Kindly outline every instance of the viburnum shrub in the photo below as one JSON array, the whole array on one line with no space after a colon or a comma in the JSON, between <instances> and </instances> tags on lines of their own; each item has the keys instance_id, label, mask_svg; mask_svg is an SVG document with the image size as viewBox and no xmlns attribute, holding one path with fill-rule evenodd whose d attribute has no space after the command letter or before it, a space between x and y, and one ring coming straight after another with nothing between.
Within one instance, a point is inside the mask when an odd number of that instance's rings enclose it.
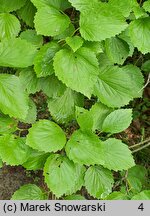
<instances>
[{"instance_id":1,"label":"viburnum shrub","mask_svg":"<svg viewBox=\"0 0 150 216\"><path fill-rule=\"evenodd\" d=\"M91 197L99 199L150 199L150 190L143 187L147 170L142 166L136 165L132 153L127 144L114 135L123 131L132 123L132 110L128 103L135 98L143 97L144 79L140 68L130 60L136 51L144 55L150 52L150 0L145 1L144 4L135 0L111 0L107 1L91 0L0 0L0 132L0 157L2 162L12 166L21 165L28 170L38 170L43 169L44 180L50 190L45 191L34 184L25 185L13 194L12 199L48 199L48 192L52 192L56 198L71 199L85 199L81 195L80 191L83 187ZM49 112L46 117L40 118L37 114L37 97L45 98ZM19 124L29 125L28 134L23 134ZM72 124L72 130L68 132L68 128ZM118 182L116 182L117 176L120 176ZM117 184L121 187L118 191Z\"/></svg>"}]
</instances>

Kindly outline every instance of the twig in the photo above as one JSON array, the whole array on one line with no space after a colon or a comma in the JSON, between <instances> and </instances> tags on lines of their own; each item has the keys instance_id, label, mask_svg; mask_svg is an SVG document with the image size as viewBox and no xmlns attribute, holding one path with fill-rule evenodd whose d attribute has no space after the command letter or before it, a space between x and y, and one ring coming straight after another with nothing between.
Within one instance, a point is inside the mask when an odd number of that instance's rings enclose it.
<instances>
[{"instance_id":1,"label":"twig","mask_svg":"<svg viewBox=\"0 0 150 216\"><path fill-rule=\"evenodd\" d=\"M147 144L137 149L132 151L132 153L138 152L139 151L150 146L150 143Z\"/></svg>"},{"instance_id":2,"label":"twig","mask_svg":"<svg viewBox=\"0 0 150 216\"><path fill-rule=\"evenodd\" d=\"M140 89L138 93L140 92L147 87L150 82L150 73L149 73L147 81L145 85Z\"/></svg>"},{"instance_id":3,"label":"twig","mask_svg":"<svg viewBox=\"0 0 150 216\"><path fill-rule=\"evenodd\" d=\"M141 142L136 144L129 147L129 149L137 147L146 143L150 141L150 138L147 139Z\"/></svg>"}]
</instances>

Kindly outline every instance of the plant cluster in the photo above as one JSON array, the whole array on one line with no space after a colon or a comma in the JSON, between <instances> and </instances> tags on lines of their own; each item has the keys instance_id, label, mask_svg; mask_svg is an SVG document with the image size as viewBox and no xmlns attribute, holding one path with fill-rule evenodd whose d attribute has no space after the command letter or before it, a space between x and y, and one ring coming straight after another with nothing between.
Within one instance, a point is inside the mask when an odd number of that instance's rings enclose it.
<instances>
[{"instance_id":1,"label":"plant cluster","mask_svg":"<svg viewBox=\"0 0 150 216\"><path fill-rule=\"evenodd\" d=\"M136 51L144 56L150 52L150 0L139 3L135 0L112 0L106 1L92 0L0 0L0 135L0 161L12 166L22 165L27 170L43 170L44 179L49 189L57 198L72 199L86 199L78 193L84 186L91 197L99 199L150 199L150 191L146 186L145 180L148 172L142 165L136 165L131 149L121 140L116 138L115 134L120 133L130 126L133 118L129 102L136 98L142 97L144 86L144 77L140 68L130 60ZM48 191L44 191L35 184L29 184L23 186L13 194L12 199L48 199ZM46 100L46 109L50 112L44 117L40 118L37 111L36 97L38 92ZM150 68L150 59L142 63L142 70L148 72ZM19 127L20 123L28 126L26 133ZM66 129L71 123L74 127L69 134ZM90 101L88 105L84 105L86 101Z\"/></svg>"}]
</instances>

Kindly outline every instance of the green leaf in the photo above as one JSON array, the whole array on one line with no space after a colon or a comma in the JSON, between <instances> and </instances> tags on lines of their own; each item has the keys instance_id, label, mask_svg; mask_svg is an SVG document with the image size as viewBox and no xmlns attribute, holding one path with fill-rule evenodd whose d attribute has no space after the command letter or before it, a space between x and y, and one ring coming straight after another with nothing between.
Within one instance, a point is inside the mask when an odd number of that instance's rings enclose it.
<instances>
[{"instance_id":1,"label":"green leaf","mask_svg":"<svg viewBox=\"0 0 150 216\"><path fill-rule=\"evenodd\" d=\"M38 52L34 60L34 67L37 77L45 77L54 73L53 64L53 59L56 53L57 52L58 52L60 48L58 44L54 42L51 42L47 44L41 47L41 48Z\"/></svg>"},{"instance_id":2,"label":"green leaf","mask_svg":"<svg viewBox=\"0 0 150 216\"><path fill-rule=\"evenodd\" d=\"M98 2L98 0L91 0L93 1L85 0L69 0L69 1L72 5L74 7L78 10L82 11L86 11L86 10L91 8L97 4Z\"/></svg>"},{"instance_id":3,"label":"green leaf","mask_svg":"<svg viewBox=\"0 0 150 216\"><path fill-rule=\"evenodd\" d=\"M63 199L66 200L85 200L85 197L82 196L77 194L75 194L67 196Z\"/></svg>"},{"instance_id":4,"label":"green leaf","mask_svg":"<svg viewBox=\"0 0 150 216\"><path fill-rule=\"evenodd\" d=\"M104 199L107 200L128 200L128 199L127 195L124 194L119 191L115 191L113 192Z\"/></svg>"},{"instance_id":5,"label":"green leaf","mask_svg":"<svg viewBox=\"0 0 150 216\"><path fill-rule=\"evenodd\" d=\"M76 52L83 44L83 39L81 37L77 36L72 36L74 37L67 37L66 39L66 43L71 47L74 52Z\"/></svg>"},{"instance_id":6,"label":"green leaf","mask_svg":"<svg viewBox=\"0 0 150 216\"><path fill-rule=\"evenodd\" d=\"M0 44L0 66L7 67L18 67L22 68L30 66L33 64L33 60L37 52L36 47L30 43L24 40L22 40L19 38L13 38L11 39L2 41Z\"/></svg>"},{"instance_id":7,"label":"green leaf","mask_svg":"<svg viewBox=\"0 0 150 216\"><path fill-rule=\"evenodd\" d=\"M10 0L12 1L8 0L1 0L0 3L0 7L1 5L0 9L0 13L3 12L11 12L16 10L24 6L26 2L26 0Z\"/></svg>"},{"instance_id":8,"label":"green leaf","mask_svg":"<svg viewBox=\"0 0 150 216\"><path fill-rule=\"evenodd\" d=\"M71 23L70 23L68 28L63 32L60 34L56 36L55 35L53 39L56 40L64 40L68 37L71 37L74 33L75 32L75 28L73 24Z\"/></svg>"},{"instance_id":9,"label":"green leaf","mask_svg":"<svg viewBox=\"0 0 150 216\"><path fill-rule=\"evenodd\" d=\"M29 101L29 107L27 115L25 119L20 121L22 121L22 122L26 123L31 124L35 123L37 116L37 109L35 104L31 98Z\"/></svg>"},{"instance_id":10,"label":"green leaf","mask_svg":"<svg viewBox=\"0 0 150 216\"><path fill-rule=\"evenodd\" d=\"M41 34L45 36L55 36L60 34L66 30L64 29L67 29L70 23L70 20L68 16L59 12L60 11L52 7L46 6L48 7L42 7L39 9L38 10L35 16L35 17L34 21L36 30L38 34Z\"/></svg>"},{"instance_id":11,"label":"green leaf","mask_svg":"<svg viewBox=\"0 0 150 216\"><path fill-rule=\"evenodd\" d=\"M150 200L150 190L145 190L135 195L130 199L132 200Z\"/></svg>"},{"instance_id":12,"label":"green leaf","mask_svg":"<svg viewBox=\"0 0 150 216\"><path fill-rule=\"evenodd\" d=\"M128 128L131 123L132 119L132 109L120 109L116 110L110 113L105 119L102 126L102 131L112 133L118 133L125 130L127 128Z\"/></svg>"},{"instance_id":13,"label":"green leaf","mask_svg":"<svg viewBox=\"0 0 150 216\"><path fill-rule=\"evenodd\" d=\"M34 18L36 11L37 11L35 7L30 0L26 0L26 4L21 8L17 11L17 13L22 20L29 26L33 28L34 26L34 21L33 23L34 19Z\"/></svg>"},{"instance_id":14,"label":"green leaf","mask_svg":"<svg viewBox=\"0 0 150 216\"><path fill-rule=\"evenodd\" d=\"M34 149L36 149L40 151L49 152L55 152L62 149L64 146L66 142L66 138L65 134L61 128L56 124L55 123L48 120L40 120L31 126L33 127L29 129L29 133L27 136L26 144L33 148Z\"/></svg>"},{"instance_id":15,"label":"green leaf","mask_svg":"<svg viewBox=\"0 0 150 216\"><path fill-rule=\"evenodd\" d=\"M48 153L41 152L31 149L28 155L28 158L26 162L21 165L28 170L34 170L32 171L39 170L43 169L45 163L50 154Z\"/></svg>"},{"instance_id":16,"label":"green leaf","mask_svg":"<svg viewBox=\"0 0 150 216\"><path fill-rule=\"evenodd\" d=\"M0 40L5 39L5 38L8 39L14 37L16 37L20 31L20 23L18 19L13 15L8 13L0 13Z\"/></svg>"},{"instance_id":17,"label":"green leaf","mask_svg":"<svg viewBox=\"0 0 150 216\"><path fill-rule=\"evenodd\" d=\"M37 0L31 0L32 3L33 1L33 3L38 9L45 6L50 6L59 10L60 8L60 10L64 10L70 7L71 6L69 2L67 1L69 0L39 0L41 1Z\"/></svg>"},{"instance_id":18,"label":"green leaf","mask_svg":"<svg viewBox=\"0 0 150 216\"><path fill-rule=\"evenodd\" d=\"M125 21L124 17L117 11L113 9L107 4L100 3L98 4L94 4L93 2L93 6L89 9L86 10L82 13L81 11L80 20L80 31L81 35L85 40L94 41L101 41L114 36L120 33L127 28L127 24Z\"/></svg>"},{"instance_id":19,"label":"green leaf","mask_svg":"<svg viewBox=\"0 0 150 216\"><path fill-rule=\"evenodd\" d=\"M103 159L102 158L103 151L102 144L98 137L94 134L89 132L87 133L84 132L80 130L76 130L72 135L70 139L67 143L66 148L66 152L69 159L74 161L74 163L76 163L88 165L92 165L99 164L103 165L104 163Z\"/></svg>"},{"instance_id":20,"label":"green leaf","mask_svg":"<svg viewBox=\"0 0 150 216\"><path fill-rule=\"evenodd\" d=\"M1 159L0 157L0 168L2 168L3 164L2 160Z\"/></svg>"},{"instance_id":21,"label":"green leaf","mask_svg":"<svg viewBox=\"0 0 150 216\"><path fill-rule=\"evenodd\" d=\"M17 121L15 119L11 118L8 116L0 115L0 134L2 134L2 135L6 133L11 133L16 131L17 127Z\"/></svg>"},{"instance_id":22,"label":"green leaf","mask_svg":"<svg viewBox=\"0 0 150 216\"><path fill-rule=\"evenodd\" d=\"M101 159L103 162L103 166L111 170L117 171L120 170L127 170L127 169L132 167L135 165L133 157L130 150L129 151L128 146L121 142L121 140L118 140L114 138L109 138L109 139L103 142L101 147L103 151L103 152L101 155Z\"/></svg>"},{"instance_id":23,"label":"green leaf","mask_svg":"<svg viewBox=\"0 0 150 216\"><path fill-rule=\"evenodd\" d=\"M142 65L142 68L141 69L146 72L150 72L150 60L145 61Z\"/></svg>"},{"instance_id":24,"label":"green leaf","mask_svg":"<svg viewBox=\"0 0 150 216\"><path fill-rule=\"evenodd\" d=\"M44 200L48 198L39 187L34 184L26 184L28 185L24 185L19 188L12 196L11 200Z\"/></svg>"},{"instance_id":25,"label":"green leaf","mask_svg":"<svg viewBox=\"0 0 150 216\"><path fill-rule=\"evenodd\" d=\"M150 12L150 1L148 0L144 2L143 7L145 10L146 11Z\"/></svg>"},{"instance_id":26,"label":"green leaf","mask_svg":"<svg viewBox=\"0 0 150 216\"><path fill-rule=\"evenodd\" d=\"M103 52L102 47L102 46L101 42L86 41L85 40L83 46L90 49L92 51L96 54L102 53Z\"/></svg>"},{"instance_id":27,"label":"green leaf","mask_svg":"<svg viewBox=\"0 0 150 216\"><path fill-rule=\"evenodd\" d=\"M4 74L0 74L0 93L1 97L0 104L0 109L4 114L8 114L11 118L12 116L18 118L25 119L26 116L28 111L28 101L25 93L22 89L22 86L20 81L19 78L14 75Z\"/></svg>"},{"instance_id":28,"label":"green leaf","mask_svg":"<svg viewBox=\"0 0 150 216\"><path fill-rule=\"evenodd\" d=\"M21 31L20 38L25 40L27 40L25 41L32 43L30 44L36 45L34 46L38 48L42 46L43 42L43 37L41 35L37 35L36 31L34 30L29 29L27 30L26 30L22 32Z\"/></svg>"},{"instance_id":29,"label":"green leaf","mask_svg":"<svg viewBox=\"0 0 150 216\"><path fill-rule=\"evenodd\" d=\"M55 121L62 123L66 123L74 119L75 117L75 106L82 106L83 104L83 96L76 92L71 90L72 89L67 88L61 96L53 99L53 98L48 100L48 106L49 110Z\"/></svg>"},{"instance_id":30,"label":"green leaf","mask_svg":"<svg viewBox=\"0 0 150 216\"><path fill-rule=\"evenodd\" d=\"M104 68L100 71L98 80L95 87L95 95L97 95L101 102L110 107L120 107L129 103L129 101L133 99L134 98L141 97L142 95L142 89L144 80L139 68L135 66L131 65L127 65L127 66L120 68L116 66L109 66Z\"/></svg>"},{"instance_id":31,"label":"green leaf","mask_svg":"<svg viewBox=\"0 0 150 216\"><path fill-rule=\"evenodd\" d=\"M142 18L134 20L130 25L129 30L130 30L129 34L130 33L131 40L134 46L138 48L138 50L142 52L144 54L148 53L149 51L150 53L150 43L149 39L150 29L150 17L145 17L147 18ZM137 33L138 31L138 35Z\"/></svg>"},{"instance_id":32,"label":"green leaf","mask_svg":"<svg viewBox=\"0 0 150 216\"><path fill-rule=\"evenodd\" d=\"M92 93L94 85L97 79L98 71L98 62L95 54L87 48L81 48L74 53L70 50L64 49L61 50L57 53L56 54L54 58L54 68L56 76L64 83L70 88L78 92L82 93L88 97L90 97Z\"/></svg>"},{"instance_id":33,"label":"green leaf","mask_svg":"<svg viewBox=\"0 0 150 216\"><path fill-rule=\"evenodd\" d=\"M52 154L47 160L45 164L44 171L45 181L50 189L56 196L58 198L62 196L64 194L73 193L80 189L83 184L84 180L83 176L85 171L85 169L84 167L77 164L75 164L66 157L56 154ZM74 192L74 187L77 190L75 191ZM77 189L76 186L76 185L78 185ZM77 183L80 182L80 184Z\"/></svg>"},{"instance_id":34,"label":"green leaf","mask_svg":"<svg viewBox=\"0 0 150 216\"><path fill-rule=\"evenodd\" d=\"M117 37L111 37L113 38L106 39L105 42L105 51L108 57L111 62L119 64L123 64L127 57L128 57L129 53L129 45L123 40Z\"/></svg>"},{"instance_id":35,"label":"green leaf","mask_svg":"<svg viewBox=\"0 0 150 216\"><path fill-rule=\"evenodd\" d=\"M110 193L111 193L113 184L114 182L112 174L110 170L106 169L101 166L92 166L86 171L85 178L85 186L89 193L95 198L101 199L105 197Z\"/></svg>"},{"instance_id":36,"label":"green leaf","mask_svg":"<svg viewBox=\"0 0 150 216\"><path fill-rule=\"evenodd\" d=\"M35 72L34 71L31 67L27 67L29 68L22 69L19 74L19 78L23 88L23 90L26 90L28 94L33 94L39 91L40 91L41 88L40 81L36 76Z\"/></svg>"},{"instance_id":37,"label":"green leaf","mask_svg":"<svg viewBox=\"0 0 150 216\"><path fill-rule=\"evenodd\" d=\"M29 148L26 144L25 146L25 139L19 137L17 138L13 135L7 134L3 136L0 136L0 156L2 159L4 163L5 161L7 165L20 165L24 163L28 158Z\"/></svg>"}]
</instances>

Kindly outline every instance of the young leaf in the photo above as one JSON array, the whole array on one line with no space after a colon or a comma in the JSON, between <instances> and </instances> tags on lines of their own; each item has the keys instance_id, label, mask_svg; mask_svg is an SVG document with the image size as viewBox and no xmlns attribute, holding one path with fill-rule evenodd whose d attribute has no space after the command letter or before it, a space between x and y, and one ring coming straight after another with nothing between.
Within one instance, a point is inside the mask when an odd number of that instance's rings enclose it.
<instances>
[{"instance_id":1,"label":"young leaf","mask_svg":"<svg viewBox=\"0 0 150 216\"><path fill-rule=\"evenodd\" d=\"M59 10L56 9L52 7L46 6L48 7L42 7L39 9L38 10L35 16L35 17L34 21L36 30L38 34L41 34L45 36L54 36L58 35L64 31L69 26L70 22L70 20L67 15L60 13Z\"/></svg>"},{"instance_id":2,"label":"young leaf","mask_svg":"<svg viewBox=\"0 0 150 216\"><path fill-rule=\"evenodd\" d=\"M117 171L120 170L127 170L127 169L132 167L135 165L133 157L130 150L129 151L128 146L121 142L121 141L114 138L109 138L108 140L104 141L101 145L102 151L103 149L103 154L100 155L101 159L103 162L103 166L111 170Z\"/></svg>"},{"instance_id":3,"label":"young leaf","mask_svg":"<svg viewBox=\"0 0 150 216\"><path fill-rule=\"evenodd\" d=\"M2 12L7 12L5 13L10 12L11 12L16 10L24 6L26 2L26 0L10 0L12 1L8 0L1 0L0 3L0 14Z\"/></svg>"},{"instance_id":4,"label":"young leaf","mask_svg":"<svg viewBox=\"0 0 150 216\"><path fill-rule=\"evenodd\" d=\"M11 200L44 200L48 198L39 187L34 184L26 184L28 185L24 185L19 188L12 196Z\"/></svg>"},{"instance_id":5,"label":"young leaf","mask_svg":"<svg viewBox=\"0 0 150 216\"><path fill-rule=\"evenodd\" d=\"M18 19L13 15L8 13L0 13L0 40L7 38L6 39L12 38L17 36L20 31L20 23Z\"/></svg>"},{"instance_id":6,"label":"young leaf","mask_svg":"<svg viewBox=\"0 0 150 216\"><path fill-rule=\"evenodd\" d=\"M67 195L70 190L72 194L73 193L76 192L78 190L80 190L80 189L83 184L84 180L83 176L85 169L84 167L77 164L75 164L66 157L56 154L52 154L47 160L45 164L44 171L45 181L50 189L58 198L65 194ZM75 192L73 189L76 188L76 190ZM77 188L76 187L76 183L78 186ZM79 186L78 182L80 182Z\"/></svg>"},{"instance_id":7,"label":"young leaf","mask_svg":"<svg viewBox=\"0 0 150 216\"><path fill-rule=\"evenodd\" d=\"M27 40L25 41L32 43L30 44L36 45L34 46L38 48L42 46L43 42L43 37L41 35L37 35L36 31L34 30L29 29L27 30L26 30L22 32L21 31L20 38L25 40Z\"/></svg>"},{"instance_id":8,"label":"young leaf","mask_svg":"<svg viewBox=\"0 0 150 216\"><path fill-rule=\"evenodd\" d=\"M132 119L132 109L120 109L116 110L110 113L105 119L102 126L102 131L112 133L118 133L126 129L127 128L128 128L131 123Z\"/></svg>"},{"instance_id":9,"label":"young leaf","mask_svg":"<svg viewBox=\"0 0 150 216\"><path fill-rule=\"evenodd\" d=\"M90 97L92 93L94 85L97 79L98 71L98 62L95 54L92 52L87 48L81 48L74 53L71 50L63 49L57 53L56 54L54 58L54 68L56 76L64 83L70 88L78 92L82 93L88 97Z\"/></svg>"},{"instance_id":10,"label":"young leaf","mask_svg":"<svg viewBox=\"0 0 150 216\"><path fill-rule=\"evenodd\" d=\"M91 133L86 133L80 130L76 130L72 135L70 139L67 143L66 148L66 152L69 159L74 161L74 163L76 163L88 165L92 165L99 164L103 165L104 164L104 160L102 158L103 151L102 144L99 139L95 134Z\"/></svg>"},{"instance_id":11,"label":"young leaf","mask_svg":"<svg viewBox=\"0 0 150 216\"><path fill-rule=\"evenodd\" d=\"M129 27L131 40L134 46L138 48L138 50L142 52L144 54L148 53L149 51L150 53L150 43L149 39L150 29L150 17L145 17L147 18L143 18L137 19L132 22L131 23ZM138 35L137 33L138 31Z\"/></svg>"},{"instance_id":12,"label":"young leaf","mask_svg":"<svg viewBox=\"0 0 150 216\"><path fill-rule=\"evenodd\" d=\"M150 200L150 190L145 190L135 195L130 199L132 200Z\"/></svg>"},{"instance_id":13,"label":"young leaf","mask_svg":"<svg viewBox=\"0 0 150 216\"><path fill-rule=\"evenodd\" d=\"M85 186L88 191L90 194L90 195L94 197L94 198L101 199L105 197L109 194L111 193L113 184L114 182L112 174L110 170L106 169L101 166L92 166L86 171L85 178Z\"/></svg>"},{"instance_id":14,"label":"young leaf","mask_svg":"<svg viewBox=\"0 0 150 216\"><path fill-rule=\"evenodd\" d=\"M83 96L76 92L71 90L72 89L67 88L61 96L53 99L53 98L48 100L48 107L51 114L56 121L62 123L66 123L74 119L75 117L75 106L82 106L83 104Z\"/></svg>"},{"instance_id":15,"label":"young leaf","mask_svg":"<svg viewBox=\"0 0 150 216\"><path fill-rule=\"evenodd\" d=\"M14 38L7 40L3 40L0 44L0 66L7 67L18 67L22 68L30 66L33 64L33 60L37 52L37 50L35 46L28 42L19 38Z\"/></svg>"},{"instance_id":16,"label":"young leaf","mask_svg":"<svg viewBox=\"0 0 150 216\"><path fill-rule=\"evenodd\" d=\"M0 134L4 135L5 134L15 132L17 128L17 121L15 119L11 118L8 116L0 115Z\"/></svg>"},{"instance_id":17,"label":"young leaf","mask_svg":"<svg viewBox=\"0 0 150 216\"><path fill-rule=\"evenodd\" d=\"M71 47L74 52L76 52L83 44L83 39L82 38L78 36L73 36L75 37L67 37L66 39L66 43Z\"/></svg>"},{"instance_id":18,"label":"young leaf","mask_svg":"<svg viewBox=\"0 0 150 216\"><path fill-rule=\"evenodd\" d=\"M2 159L4 163L5 161L7 165L22 165L28 158L29 151L29 147L26 145L25 144L25 139L23 138L17 137L19 138L15 138L14 135L7 134L3 136L0 136L0 156ZM10 153L11 151L11 155Z\"/></svg>"},{"instance_id":19,"label":"young leaf","mask_svg":"<svg viewBox=\"0 0 150 216\"><path fill-rule=\"evenodd\" d=\"M95 89L95 95L97 95L101 102L110 107L120 107L127 104L132 99L137 97L141 97L142 91L143 81L143 77L139 69L135 66L131 65L127 65L127 66L120 68L116 66L109 66L102 69L99 74L99 78L96 84Z\"/></svg>"},{"instance_id":20,"label":"young leaf","mask_svg":"<svg viewBox=\"0 0 150 216\"><path fill-rule=\"evenodd\" d=\"M56 124L55 123L48 120L40 120L31 126L33 127L29 129L29 133L27 136L26 144L33 148L34 149L45 152L55 152L62 149L64 146L66 142L66 138L65 134L61 128Z\"/></svg>"},{"instance_id":21,"label":"young leaf","mask_svg":"<svg viewBox=\"0 0 150 216\"><path fill-rule=\"evenodd\" d=\"M25 119L28 111L28 101L25 93L22 89L22 86L20 81L19 78L13 75L5 74L0 74L0 93L1 97L0 104L0 109L4 114L8 114L11 118L12 116L18 118Z\"/></svg>"},{"instance_id":22,"label":"young leaf","mask_svg":"<svg viewBox=\"0 0 150 216\"><path fill-rule=\"evenodd\" d=\"M54 73L53 64L53 59L56 53L57 52L58 52L60 48L58 44L54 42L51 42L47 44L41 47L41 48L38 52L34 60L34 67L37 77L45 77Z\"/></svg>"}]
</instances>

